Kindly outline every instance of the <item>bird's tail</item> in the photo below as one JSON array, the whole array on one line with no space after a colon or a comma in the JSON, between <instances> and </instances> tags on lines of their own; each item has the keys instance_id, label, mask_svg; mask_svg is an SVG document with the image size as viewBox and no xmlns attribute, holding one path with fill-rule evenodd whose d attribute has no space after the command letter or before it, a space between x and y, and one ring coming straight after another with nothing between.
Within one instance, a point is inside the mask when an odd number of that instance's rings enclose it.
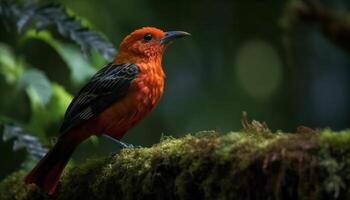
<instances>
[{"instance_id":1,"label":"bird's tail","mask_svg":"<svg viewBox=\"0 0 350 200\"><path fill-rule=\"evenodd\" d=\"M60 177L64 169L76 147L79 144L71 141L67 141L66 137L61 137L55 145L39 162L30 172L25 178L26 184L33 183L41 188L51 195L55 193Z\"/></svg>"}]
</instances>

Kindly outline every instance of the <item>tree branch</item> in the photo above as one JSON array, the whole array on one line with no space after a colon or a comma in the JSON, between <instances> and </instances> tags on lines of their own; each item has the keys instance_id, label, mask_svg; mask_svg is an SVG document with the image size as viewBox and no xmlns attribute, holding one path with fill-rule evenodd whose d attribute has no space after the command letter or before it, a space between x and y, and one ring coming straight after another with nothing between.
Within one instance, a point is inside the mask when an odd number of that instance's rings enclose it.
<instances>
[{"instance_id":1,"label":"tree branch","mask_svg":"<svg viewBox=\"0 0 350 200\"><path fill-rule=\"evenodd\" d=\"M329 130L317 131L304 127L300 128L301 132L293 134L286 134L266 132L267 128L261 129L261 123L256 122L247 127L254 132L233 132L223 135L213 132L202 132L194 136L190 135L177 139L165 138L159 143L150 148L128 149L122 150L117 156L87 162L83 165L67 169L55 196L49 197L33 185L28 186L23 183L24 172L19 172L9 176L0 185L0 199L4 200L45 199L246 199L347 199L350 191L350 161L350 131L344 131L335 133ZM260 124L255 129L253 124ZM260 130L264 132L256 132Z\"/></svg>"}]
</instances>

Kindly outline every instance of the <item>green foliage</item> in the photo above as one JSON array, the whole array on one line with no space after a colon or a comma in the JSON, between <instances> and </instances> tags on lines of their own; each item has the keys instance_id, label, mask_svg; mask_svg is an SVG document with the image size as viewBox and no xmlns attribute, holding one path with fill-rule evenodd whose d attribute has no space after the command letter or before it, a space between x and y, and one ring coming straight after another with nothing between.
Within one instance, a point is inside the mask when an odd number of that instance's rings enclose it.
<instances>
[{"instance_id":1,"label":"green foliage","mask_svg":"<svg viewBox=\"0 0 350 200\"><path fill-rule=\"evenodd\" d=\"M18 3L14 1L4 1L6 0L0 2L0 16L4 17L6 22L15 20L18 31L22 32L28 28L32 24L34 24L37 30L42 30L51 25L55 26L60 34L70 39L80 46L81 50L86 54L88 54L91 48L94 48L108 60L111 60L116 53L114 46L98 33L88 29L81 24L75 17L69 15L65 8L57 4L40 4L35 1L28 1L24 4Z\"/></svg>"},{"instance_id":2,"label":"green foliage","mask_svg":"<svg viewBox=\"0 0 350 200\"><path fill-rule=\"evenodd\" d=\"M72 99L72 96L63 89L60 85L53 83L51 88L50 88L53 92L52 96L46 106L44 108L37 100L31 100L31 107L32 113L30 121L27 126L27 129L39 136L44 142L47 138L45 134L46 130L49 125L61 120L63 116L68 105Z\"/></svg>"},{"instance_id":3,"label":"green foliage","mask_svg":"<svg viewBox=\"0 0 350 200\"><path fill-rule=\"evenodd\" d=\"M38 70L34 68L30 69L28 69L24 71L18 81L18 88L26 91L30 99L33 104L38 104L43 107L47 104L50 99L52 95L51 84L46 76L43 72Z\"/></svg>"},{"instance_id":4,"label":"green foliage","mask_svg":"<svg viewBox=\"0 0 350 200\"><path fill-rule=\"evenodd\" d=\"M0 44L0 73L5 79L8 84L14 84L17 80L23 69L23 62L21 59L17 59L10 47L5 44L1 43Z\"/></svg>"},{"instance_id":5,"label":"green foliage","mask_svg":"<svg viewBox=\"0 0 350 200\"><path fill-rule=\"evenodd\" d=\"M22 149L26 149L29 154L27 155L29 155L26 160L27 161L22 164L23 169L29 169L29 167L33 164L32 161L36 161L45 155L45 154L48 150L41 145L38 138L27 132L23 130L20 126L13 124L11 125L7 124L3 124L3 133L2 137L4 141L14 140L13 149L15 151Z\"/></svg>"},{"instance_id":6,"label":"green foliage","mask_svg":"<svg viewBox=\"0 0 350 200\"><path fill-rule=\"evenodd\" d=\"M54 39L51 34L47 31L36 32L35 30L30 30L26 32L24 40L34 39L38 39L43 41L50 45L61 57L65 62L69 68L71 73L71 79L75 84L80 84L88 78L92 76L96 71L92 66L75 46L71 44L67 44Z\"/></svg>"},{"instance_id":7,"label":"green foliage","mask_svg":"<svg viewBox=\"0 0 350 200\"><path fill-rule=\"evenodd\" d=\"M21 166L29 168L32 165L31 160L36 160L42 156L47 149L42 149L40 141L49 144L48 133L55 132L51 135L57 135L57 128L63 118L66 108L72 99L72 95L68 92L61 82L50 80L49 76L51 72L44 66L33 65L30 61L23 58L29 58L19 49L24 45L32 41L38 40L45 43L56 52L58 56L57 60L61 59L69 69L67 77L70 77L69 87L80 85L95 73L97 69L90 63L97 64L105 63L104 59L111 60L116 53L114 46L103 36L99 33L88 28L92 26L87 20L76 17L73 11L65 8L61 5L38 1L5 1L0 1L0 15L2 20L5 24L8 31L13 31L14 24L19 34L13 34L14 37L18 37L18 44L11 45L0 43L0 78L5 80L6 85L0 87L10 92L13 98L22 97L20 108L23 110L16 111L17 104L0 100L0 106L5 107L9 105L13 106L7 110L22 113L17 118L16 114L8 116L6 112L0 114L6 121L2 122L4 128L2 132L4 140L14 139L14 150L25 148L29 153L29 159ZM70 40L57 39L57 33ZM23 95L28 96L27 101L23 100ZM86 55L91 55L90 60L88 60ZM32 133L37 137L31 136Z\"/></svg>"}]
</instances>

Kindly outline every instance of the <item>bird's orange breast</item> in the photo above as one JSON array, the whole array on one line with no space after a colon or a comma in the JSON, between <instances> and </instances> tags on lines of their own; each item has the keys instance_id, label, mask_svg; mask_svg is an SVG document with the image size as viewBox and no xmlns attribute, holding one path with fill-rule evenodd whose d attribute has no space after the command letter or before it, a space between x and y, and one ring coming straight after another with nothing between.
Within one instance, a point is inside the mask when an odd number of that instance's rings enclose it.
<instances>
[{"instance_id":1,"label":"bird's orange breast","mask_svg":"<svg viewBox=\"0 0 350 200\"><path fill-rule=\"evenodd\" d=\"M99 115L96 119L97 128L99 133L102 134L108 133L110 135L118 139L122 138L125 133L133 126L147 115L151 111L152 111L158 102L163 93L164 85L164 74L162 68L160 64L158 66L149 64L138 64L141 72L137 76L131 83L130 87L126 96L116 102Z\"/></svg>"}]
</instances>

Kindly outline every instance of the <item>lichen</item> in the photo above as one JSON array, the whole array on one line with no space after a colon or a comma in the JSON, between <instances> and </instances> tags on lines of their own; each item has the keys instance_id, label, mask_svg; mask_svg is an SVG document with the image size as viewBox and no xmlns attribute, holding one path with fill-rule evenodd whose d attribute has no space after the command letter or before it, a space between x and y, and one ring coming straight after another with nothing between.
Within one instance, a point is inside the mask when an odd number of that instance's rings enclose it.
<instances>
[{"instance_id":1,"label":"lichen","mask_svg":"<svg viewBox=\"0 0 350 200\"><path fill-rule=\"evenodd\" d=\"M23 180L24 172L18 172L9 176L0 183L0 199L13 199L17 200L34 199L153 199L346 199L350 193L350 158L350 131L333 132L329 130L312 131L303 133L272 133L265 128L256 129L250 127L240 132L233 132L222 134L210 131L187 135L181 138L163 137L159 143L149 148L124 149L119 154L96 160L89 160L84 165L66 168L56 195L49 197L33 185L24 185Z\"/></svg>"}]
</instances>

